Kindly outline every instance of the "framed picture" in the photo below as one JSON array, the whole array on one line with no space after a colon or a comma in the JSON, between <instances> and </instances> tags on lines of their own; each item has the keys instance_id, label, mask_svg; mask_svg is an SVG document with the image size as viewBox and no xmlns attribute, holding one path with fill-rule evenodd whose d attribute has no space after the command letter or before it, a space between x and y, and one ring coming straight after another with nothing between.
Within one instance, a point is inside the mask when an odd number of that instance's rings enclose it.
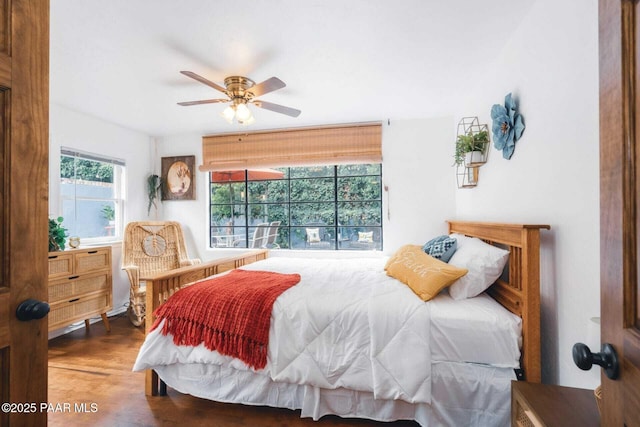
<instances>
[{"instance_id":1,"label":"framed picture","mask_svg":"<svg viewBox=\"0 0 640 427\"><path fill-rule=\"evenodd\" d=\"M177 156L173 157L161 157L162 188L162 200L195 200L195 176L194 172L195 162L195 156Z\"/></svg>"}]
</instances>

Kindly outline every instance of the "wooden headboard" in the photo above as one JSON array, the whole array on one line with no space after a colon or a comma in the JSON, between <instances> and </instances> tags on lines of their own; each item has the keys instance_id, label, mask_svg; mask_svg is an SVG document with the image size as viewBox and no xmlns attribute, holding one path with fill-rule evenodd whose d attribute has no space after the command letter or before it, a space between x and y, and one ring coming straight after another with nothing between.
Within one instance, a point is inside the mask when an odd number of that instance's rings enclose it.
<instances>
[{"instance_id":1,"label":"wooden headboard","mask_svg":"<svg viewBox=\"0 0 640 427\"><path fill-rule=\"evenodd\" d=\"M488 289L488 293L497 301L510 311L522 318L522 329L523 339L521 363L527 381L534 382L541 382L540 316L540 229L550 229L550 225L514 224L459 221L449 221L449 233L457 233L479 238L490 244L502 247L511 251L507 267L508 277L499 279Z\"/></svg>"}]
</instances>

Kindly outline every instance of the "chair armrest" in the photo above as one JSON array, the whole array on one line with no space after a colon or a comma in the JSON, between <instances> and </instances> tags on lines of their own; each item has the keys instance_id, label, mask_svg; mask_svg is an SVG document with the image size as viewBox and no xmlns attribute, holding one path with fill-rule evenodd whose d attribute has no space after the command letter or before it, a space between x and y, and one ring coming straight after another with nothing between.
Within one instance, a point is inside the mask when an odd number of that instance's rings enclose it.
<instances>
[{"instance_id":1,"label":"chair armrest","mask_svg":"<svg viewBox=\"0 0 640 427\"><path fill-rule=\"evenodd\" d=\"M139 267L134 265L130 265L128 266L123 266L121 270L125 270L128 276L132 288L139 288L139 284L140 272Z\"/></svg>"},{"instance_id":2,"label":"chair armrest","mask_svg":"<svg viewBox=\"0 0 640 427\"><path fill-rule=\"evenodd\" d=\"M180 267L190 266L194 265L198 265L201 264L201 260L197 258L193 258L195 259L190 259L180 262Z\"/></svg>"}]
</instances>

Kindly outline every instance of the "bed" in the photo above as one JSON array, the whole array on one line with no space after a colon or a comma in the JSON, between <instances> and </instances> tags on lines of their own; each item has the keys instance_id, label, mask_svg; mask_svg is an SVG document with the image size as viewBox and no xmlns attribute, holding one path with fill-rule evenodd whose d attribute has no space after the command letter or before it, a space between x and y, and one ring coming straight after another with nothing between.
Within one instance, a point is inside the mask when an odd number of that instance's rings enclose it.
<instances>
[{"instance_id":1,"label":"bed","mask_svg":"<svg viewBox=\"0 0 640 427\"><path fill-rule=\"evenodd\" d=\"M172 338L152 329L154 319L146 320L147 338L140 351L134 370L147 370L146 394L161 394L165 383L178 391L217 401L301 409L301 416L316 419L328 414L388 421L402 419L416 420L420 425L508 425L510 410L510 386L513 379L540 382L539 232L549 226L449 221L449 234L479 238L484 242L508 250L508 259L503 273L488 290L472 298L454 300L445 290L425 304L409 288L385 273L387 259L329 260L290 260L268 256L268 252L260 250L147 278L147 306L153 311L177 291L198 280L234 269L300 273L300 283L280 295L274 303L269 334L269 347L266 367L255 369L234 358L210 351L203 346L187 347L174 345ZM365 326L352 327L361 317ZM290 307L297 307L294 315Z\"/></svg>"}]
</instances>

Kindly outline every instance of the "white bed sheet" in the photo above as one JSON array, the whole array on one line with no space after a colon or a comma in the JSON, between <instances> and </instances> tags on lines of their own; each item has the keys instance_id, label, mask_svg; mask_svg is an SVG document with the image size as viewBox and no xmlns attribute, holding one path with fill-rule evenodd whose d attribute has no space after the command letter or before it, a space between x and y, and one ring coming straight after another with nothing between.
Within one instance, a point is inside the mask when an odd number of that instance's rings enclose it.
<instances>
[{"instance_id":1,"label":"white bed sheet","mask_svg":"<svg viewBox=\"0 0 640 427\"><path fill-rule=\"evenodd\" d=\"M473 298L455 301L445 290L428 303L431 305L431 330L430 339L432 355L432 360L479 363L502 367L518 368L520 359L522 319L504 308L496 301L488 295L483 293Z\"/></svg>"},{"instance_id":2,"label":"white bed sheet","mask_svg":"<svg viewBox=\"0 0 640 427\"><path fill-rule=\"evenodd\" d=\"M332 414L347 418L365 418L379 421L416 420L421 426L443 426L496 427L509 425L510 417L511 381L516 379L512 369L473 364L446 362L433 362L432 400L430 404L424 403L411 404L401 400L376 400L372 393L343 389L330 389L272 381L268 377L258 372L243 370L239 371L227 366L201 364L171 365L158 367L157 371L161 379L170 387L180 392L220 402L260 405L301 410L301 417L309 417L317 420L325 415Z\"/></svg>"}]
</instances>

